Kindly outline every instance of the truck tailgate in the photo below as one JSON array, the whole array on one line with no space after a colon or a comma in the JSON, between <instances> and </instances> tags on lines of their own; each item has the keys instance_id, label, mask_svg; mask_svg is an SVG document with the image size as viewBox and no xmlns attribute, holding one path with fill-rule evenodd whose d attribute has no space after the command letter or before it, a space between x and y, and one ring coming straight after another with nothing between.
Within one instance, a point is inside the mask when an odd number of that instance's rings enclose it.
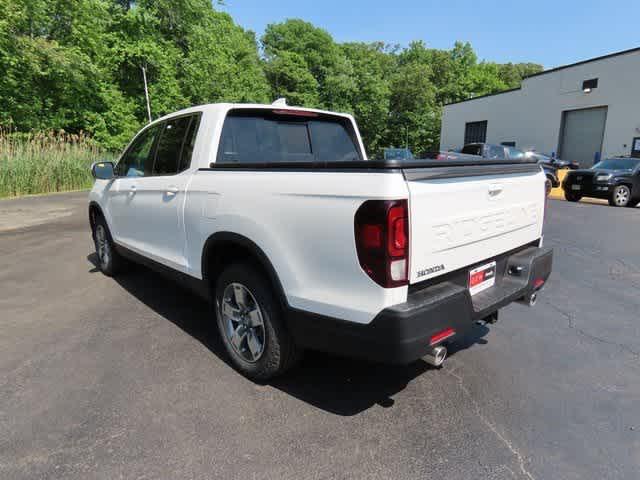
<instances>
[{"instance_id":1,"label":"truck tailgate","mask_svg":"<svg viewBox=\"0 0 640 480\"><path fill-rule=\"evenodd\" d=\"M496 165L403 170L409 191L410 231L410 283L415 283L444 274L463 267L468 267L535 240L541 237L545 203L544 175L538 165Z\"/></svg>"}]
</instances>

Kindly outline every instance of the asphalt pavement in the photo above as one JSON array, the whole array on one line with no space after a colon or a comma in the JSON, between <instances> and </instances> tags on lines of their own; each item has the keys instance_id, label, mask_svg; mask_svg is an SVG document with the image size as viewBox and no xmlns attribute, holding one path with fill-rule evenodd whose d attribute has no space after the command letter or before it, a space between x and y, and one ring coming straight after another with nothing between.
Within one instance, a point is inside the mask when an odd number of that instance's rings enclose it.
<instances>
[{"instance_id":1,"label":"asphalt pavement","mask_svg":"<svg viewBox=\"0 0 640 480\"><path fill-rule=\"evenodd\" d=\"M640 479L640 209L618 209L605 206L549 201L544 243L555 248L554 271L535 308L514 304L501 311L499 323L489 328L478 326L438 370L421 361L406 367L388 367L311 352L290 375L266 385L256 385L234 372L225 358L208 305L178 286L140 267L115 280L102 275L96 268L86 214L86 192L0 201L0 479L236 479L625 479Z\"/></svg>"}]
</instances>

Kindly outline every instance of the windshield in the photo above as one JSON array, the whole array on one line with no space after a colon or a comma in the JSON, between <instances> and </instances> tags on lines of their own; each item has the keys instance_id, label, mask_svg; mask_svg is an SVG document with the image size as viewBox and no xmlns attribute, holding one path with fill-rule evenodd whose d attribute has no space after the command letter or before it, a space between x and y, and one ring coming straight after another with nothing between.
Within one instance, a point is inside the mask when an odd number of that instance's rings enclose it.
<instances>
[{"instance_id":1,"label":"windshield","mask_svg":"<svg viewBox=\"0 0 640 480\"><path fill-rule=\"evenodd\" d=\"M637 167L640 163L640 159L624 158L611 158L600 161L591 168L594 169L621 170L632 170Z\"/></svg>"}]
</instances>

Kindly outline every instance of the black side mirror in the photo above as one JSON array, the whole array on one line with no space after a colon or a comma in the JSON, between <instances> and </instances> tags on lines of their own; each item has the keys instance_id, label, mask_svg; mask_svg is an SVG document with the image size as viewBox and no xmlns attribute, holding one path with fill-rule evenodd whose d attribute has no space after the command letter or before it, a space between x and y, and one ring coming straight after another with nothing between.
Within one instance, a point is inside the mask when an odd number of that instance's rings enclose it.
<instances>
[{"instance_id":1,"label":"black side mirror","mask_svg":"<svg viewBox=\"0 0 640 480\"><path fill-rule=\"evenodd\" d=\"M92 164L91 171L92 175L95 179L102 180L108 180L114 177L114 163L110 161L104 161L102 162L96 162Z\"/></svg>"}]
</instances>

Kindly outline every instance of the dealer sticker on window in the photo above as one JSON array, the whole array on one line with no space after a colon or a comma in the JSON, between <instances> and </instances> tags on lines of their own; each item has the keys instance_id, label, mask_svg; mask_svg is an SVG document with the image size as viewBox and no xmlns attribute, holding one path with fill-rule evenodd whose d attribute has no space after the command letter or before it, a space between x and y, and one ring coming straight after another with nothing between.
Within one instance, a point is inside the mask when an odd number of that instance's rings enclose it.
<instances>
[{"instance_id":1,"label":"dealer sticker on window","mask_svg":"<svg viewBox=\"0 0 640 480\"><path fill-rule=\"evenodd\" d=\"M472 296L494 285L495 284L496 270L496 262L494 261L475 268L469 271L469 291Z\"/></svg>"}]
</instances>

